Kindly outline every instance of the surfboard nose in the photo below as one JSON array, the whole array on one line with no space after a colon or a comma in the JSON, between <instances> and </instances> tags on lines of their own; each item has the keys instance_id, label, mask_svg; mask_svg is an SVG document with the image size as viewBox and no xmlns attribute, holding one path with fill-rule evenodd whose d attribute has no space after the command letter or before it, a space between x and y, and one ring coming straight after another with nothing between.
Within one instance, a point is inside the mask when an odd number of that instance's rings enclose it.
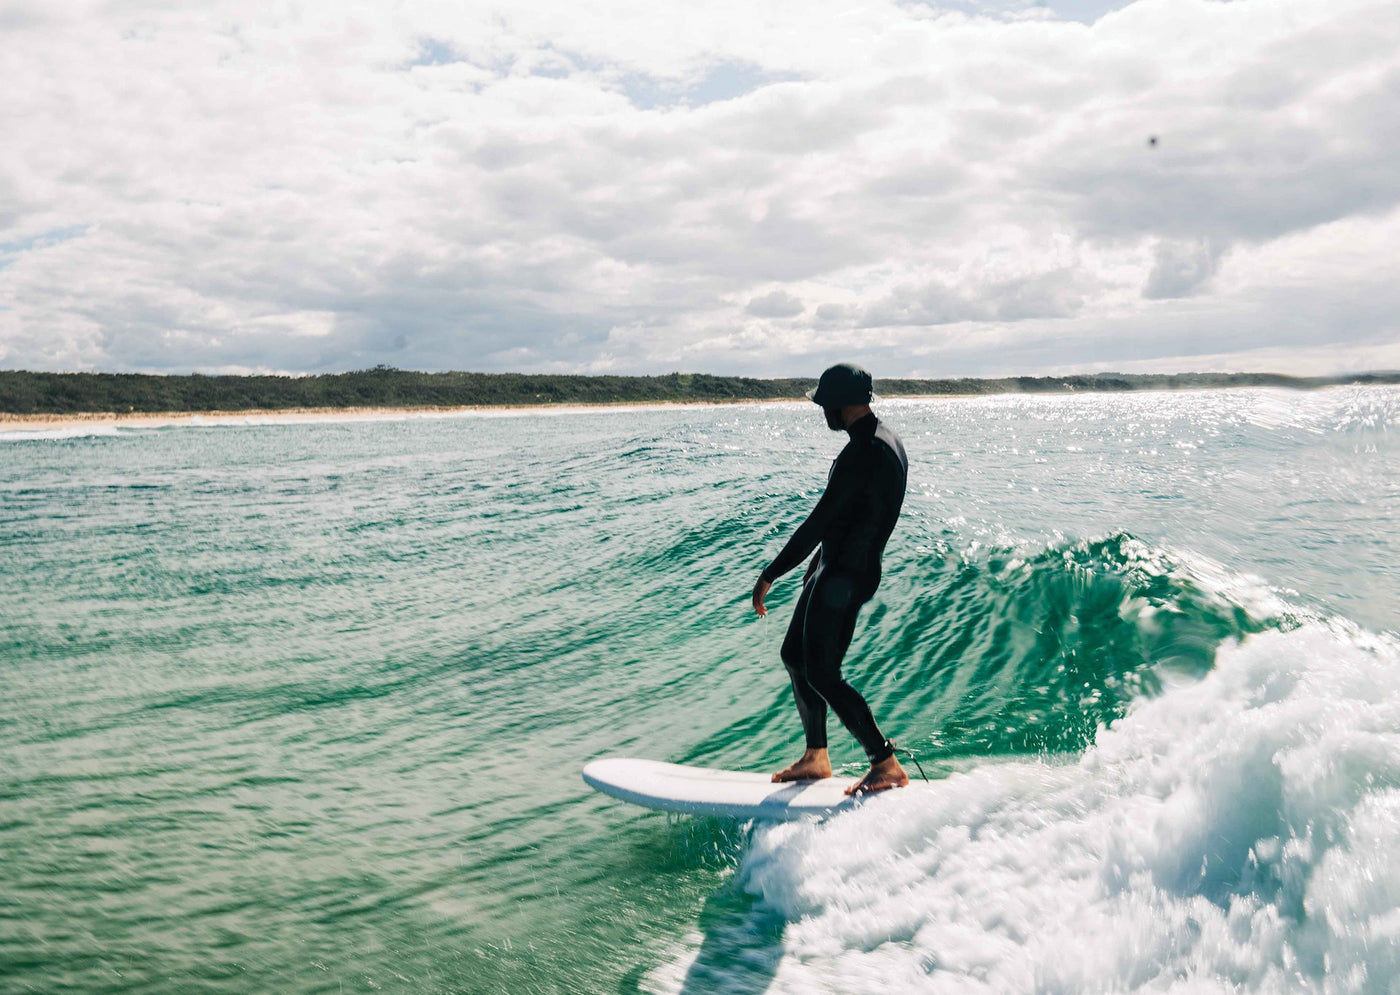
<instances>
[{"instance_id":1,"label":"surfboard nose","mask_svg":"<svg viewBox=\"0 0 1400 995\"><path fill-rule=\"evenodd\" d=\"M628 769L634 761L623 758L605 758L591 761L584 766L581 772L582 779L593 788L603 791L605 785L616 785L620 778L625 778Z\"/></svg>"}]
</instances>

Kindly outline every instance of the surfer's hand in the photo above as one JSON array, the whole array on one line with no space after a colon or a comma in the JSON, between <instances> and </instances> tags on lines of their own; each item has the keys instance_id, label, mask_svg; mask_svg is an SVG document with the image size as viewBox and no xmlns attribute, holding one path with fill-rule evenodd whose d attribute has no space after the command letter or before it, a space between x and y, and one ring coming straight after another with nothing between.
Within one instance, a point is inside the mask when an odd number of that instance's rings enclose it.
<instances>
[{"instance_id":1,"label":"surfer's hand","mask_svg":"<svg viewBox=\"0 0 1400 995\"><path fill-rule=\"evenodd\" d=\"M766 594L771 588L771 583L760 577L753 588L752 599L754 609L760 617L766 616L767 610L764 604L764 598Z\"/></svg>"}]
</instances>

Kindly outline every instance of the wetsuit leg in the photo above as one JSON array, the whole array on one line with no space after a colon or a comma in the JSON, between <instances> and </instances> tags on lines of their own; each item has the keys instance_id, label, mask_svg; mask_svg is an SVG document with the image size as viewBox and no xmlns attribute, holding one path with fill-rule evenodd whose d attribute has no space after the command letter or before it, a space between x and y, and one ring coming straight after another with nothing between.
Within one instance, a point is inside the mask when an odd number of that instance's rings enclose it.
<instances>
[{"instance_id":1,"label":"wetsuit leg","mask_svg":"<svg viewBox=\"0 0 1400 995\"><path fill-rule=\"evenodd\" d=\"M851 578L831 573L820 573L811 586L810 596L804 590L805 606L802 644L805 683L827 702L845 726L859 742L873 764L893 755L893 748L881 733L865 698L841 676L841 663L852 639L858 613L867 597Z\"/></svg>"},{"instance_id":2,"label":"wetsuit leg","mask_svg":"<svg viewBox=\"0 0 1400 995\"><path fill-rule=\"evenodd\" d=\"M781 658L789 674L808 749L823 749L827 747L827 702L807 681L803 637L807 611L815 581L809 579L804 585L798 600L780 651Z\"/></svg>"}]
</instances>

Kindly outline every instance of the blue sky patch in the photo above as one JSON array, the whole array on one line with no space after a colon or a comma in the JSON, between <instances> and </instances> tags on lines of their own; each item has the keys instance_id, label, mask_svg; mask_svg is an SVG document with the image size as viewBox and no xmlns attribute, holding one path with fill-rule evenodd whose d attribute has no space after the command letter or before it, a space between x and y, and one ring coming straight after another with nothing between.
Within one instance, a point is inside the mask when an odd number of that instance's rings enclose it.
<instances>
[{"instance_id":1,"label":"blue sky patch","mask_svg":"<svg viewBox=\"0 0 1400 995\"><path fill-rule=\"evenodd\" d=\"M619 81L624 93L636 107L650 109L680 106L693 108L735 99L768 85L797 80L802 77L792 74L766 72L753 64L726 62L711 66L700 79L680 79L656 77L642 74L628 74Z\"/></svg>"}]
</instances>

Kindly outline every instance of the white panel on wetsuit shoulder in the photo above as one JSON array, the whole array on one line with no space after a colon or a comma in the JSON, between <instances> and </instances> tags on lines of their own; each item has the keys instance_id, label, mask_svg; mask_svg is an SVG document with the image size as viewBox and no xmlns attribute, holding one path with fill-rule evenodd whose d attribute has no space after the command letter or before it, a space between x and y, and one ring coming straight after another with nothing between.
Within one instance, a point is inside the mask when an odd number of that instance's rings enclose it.
<instances>
[{"instance_id":1,"label":"white panel on wetsuit shoulder","mask_svg":"<svg viewBox=\"0 0 1400 995\"><path fill-rule=\"evenodd\" d=\"M826 815L858 807L874 796L854 798L843 793L856 779L835 777L812 781L773 783L769 775L681 765L641 759L615 758L592 761L583 768L582 777L590 786L610 796L648 808L699 815L777 820Z\"/></svg>"}]
</instances>

